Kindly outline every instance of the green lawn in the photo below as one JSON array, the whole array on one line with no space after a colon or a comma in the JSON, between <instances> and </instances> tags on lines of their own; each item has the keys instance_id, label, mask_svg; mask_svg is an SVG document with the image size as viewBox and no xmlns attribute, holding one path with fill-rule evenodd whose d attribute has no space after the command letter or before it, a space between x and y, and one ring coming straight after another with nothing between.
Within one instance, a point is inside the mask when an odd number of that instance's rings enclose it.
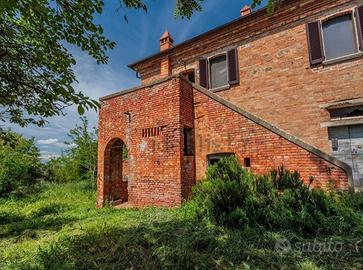
<instances>
[{"instance_id":1,"label":"green lawn","mask_svg":"<svg viewBox=\"0 0 363 270\"><path fill-rule=\"evenodd\" d=\"M341 250L337 252L305 252L295 248L283 255L275 250L276 240L286 238L293 244L314 242L314 239L303 239L290 232L273 233L262 229L229 230L212 224L207 221L197 221L190 217L186 208L176 209L157 209L153 208L141 210L103 208L95 209L95 192L88 190L82 182L77 184L47 184L39 194L20 199L0 199L0 269L196 269L363 269L363 245L357 237L344 236L346 237L330 236L333 243L341 243ZM321 243L329 239L318 239Z\"/></svg>"}]
</instances>

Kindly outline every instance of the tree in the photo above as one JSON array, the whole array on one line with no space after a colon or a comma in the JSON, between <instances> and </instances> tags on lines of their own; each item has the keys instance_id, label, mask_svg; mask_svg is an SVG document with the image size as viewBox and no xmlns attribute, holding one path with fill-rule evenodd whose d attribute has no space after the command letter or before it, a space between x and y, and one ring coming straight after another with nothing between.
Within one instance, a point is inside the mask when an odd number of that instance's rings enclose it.
<instances>
[{"instance_id":1,"label":"tree","mask_svg":"<svg viewBox=\"0 0 363 270\"><path fill-rule=\"evenodd\" d=\"M96 182L97 170L97 130L94 126L92 131L89 132L88 121L85 117L81 117L81 125L77 125L74 129L71 129L68 135L71 140L65 143L71 146L67 151L68 155L73 161L77 171L80 178L86 179L90 179L94 183Z\"/></svg>"},{"instance_id":2,"label":"tree","mask_svg":"<svg viewBox=\"0 0 363 270\"><path fill-rule=\"evenodd\" d=\"M62 114L64 108L73 104L77 104L79 113L83 114L85 109L97 109L99 105L97 101L91 100L81 92L76 92L72 85L77 80L71 66L76 64L74 57L68 52L67 44L74 45L89 54L100 64L106 64L108 60L106 51L115 47L115 43L107 39L103 34L103 27L93 22L94 16L102 13L105 0L0 0L0 120L13 122L23 126L32 123L42 126L47 117ZM190 18L194 11L200 11L203 0L176 0L175 17ZM113 0L119 2L121 7L148 10L144 0ZM260 4L261 0L252 0L254 5ZM269 0L269 3L275 3L280 0Z\"/></svg>"},{"instance_id":3,"label":"tree","mask_svg":"<svg viewBox=\"0 0 363 270\"><path fill-rule=\"evenodd\" d=\"M8 196L12 194L20 195L29 191L41 178L41 167L39 151L35 145L33 139L28 140L17 134L11 131L2 131L0 134L0 197Z\"/></svg>"},{"instance_id":4,"label":"tree","mask_svg":"<svg viewBox=\"0 0 363 270\"><path fill-rule=\"evenodd\" d=\"M91 132L89 129L88 121L85 117L81 117L81 124L70 130L68 135L70 139L70 141L64 143L70 146L66 151L63 152L61 156L55 159L52 159L47 163L45 173L46 177L49 181L62 182L78 181L87 180L94 188L96 183L97 169L97 130L94 126Z\"/></svg>"}]
</instances>

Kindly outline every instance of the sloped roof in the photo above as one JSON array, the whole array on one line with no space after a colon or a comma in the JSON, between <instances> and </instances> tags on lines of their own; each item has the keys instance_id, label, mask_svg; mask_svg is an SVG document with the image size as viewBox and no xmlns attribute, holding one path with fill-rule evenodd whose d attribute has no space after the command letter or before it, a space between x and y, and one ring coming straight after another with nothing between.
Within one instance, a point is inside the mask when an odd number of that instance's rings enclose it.
<instances>
[{"instance_id":1,"label":"sloped roof","mask_svg":"<svg viewBox=\"0 0 363 270\"><path fill-rule=\"evenodd\" d=\"M258 9L254 11L247 15L239 17L227 23L217 27L210 30L178 44L173 47L160 52L158 52L128 65L129 68L133 69L138 65L157 57L167 54L172 51L174 51L180 48L181 47L193 42L195 42L206 36L211 35L225 28L227 28L235 24L238 24L246 22L252 20L256 19L266 14L267 14L267 7L263 7L265 8ZM283 2L284 6L292 3L302 1L300 0L284 0ZM169 33L167 30L162 36L161 39L164 35Z\"/></svg>"}]
</instances>

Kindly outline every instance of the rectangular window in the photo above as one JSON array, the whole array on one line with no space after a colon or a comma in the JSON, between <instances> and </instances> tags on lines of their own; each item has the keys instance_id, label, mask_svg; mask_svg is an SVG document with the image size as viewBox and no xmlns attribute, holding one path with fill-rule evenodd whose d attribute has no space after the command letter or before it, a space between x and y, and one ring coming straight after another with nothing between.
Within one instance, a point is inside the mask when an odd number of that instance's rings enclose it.
<instances>
[{"instance_id":1,"label":"rectangular window","mask_svg":"<svg viewBox=\"0 0 363 270\"><path fill-rule=\"evenodd\" d=\"M338 119L354 117L363 117L363 105L359 106L354 106L341 108L335 109L329 109L329 111L331 119Z\"/></svg>"},{"instance_id":2,"label":"rectangular window","mask_svg":"<svg viewBox=\"0 0 363 270\"><path fill-rule=\"evenodd\" d=\"M210 85L212 89L222 87L228 85L228 73L226 56L224 53L223 55L217 56L209 60L209 64L210 68L209 67L210 73Z\"/></svg>"},{"instance_id":3,"label":"rectangular window","mask_svg":"<svg viewBox=\"0 0 363 270\"><path fill-rule=\"evenodd\" d=\"M354 27L352 14L348 14L346 15L340 16L326 21L322 23L323 41L326 60L334 59L337 58L353 54L358 52L356 35Z\"/></svg>"},{"instance_id":4,"label":"rectangular window","mask_svg":"<svg viewBox=\"0 0 363 270\"><path fill-rule=\"evenodd\" d=\"M207 89L212 89L223 90L229 88L227 86L238 85L240 81L239 74L240 68L239 70L238 52L237 48L233 48L223 53L218 54L208 58L204 58L199 60L199 85Z\"/></svg>"},{"instance_id":5,"label":"rectangular window","mask_svg":"<svg viewBox=\"0 0 363 270\"><path fill-rule=\"evenodd\" d=\"M244 158L244 167L248 167L247 168L251 167L251 162L250 158L246 157L248 158Z\"/></svg>"},{"instance_id":6,"label":"rectangular window","mask_svg":"<svg viewBox=\"0 0 363 270\"><path fill-rule=\"evenodd\" d=\"M208 161L208 165L211 166L219 162L221 159L233 156L236 154L232 153L217 153L215 154L211 154L207 156Z\"/></svg>"},{"instance_id":7,"label":"rectangular window","mask_svg":"<svg viewBox=\"0 0 363 270\"><path fill-rule=\"evenodd\" d=\"M190 128L184 128L184 155L189 156L195 155L194 154L194 129Z\"/></svg>"}]
</instances>

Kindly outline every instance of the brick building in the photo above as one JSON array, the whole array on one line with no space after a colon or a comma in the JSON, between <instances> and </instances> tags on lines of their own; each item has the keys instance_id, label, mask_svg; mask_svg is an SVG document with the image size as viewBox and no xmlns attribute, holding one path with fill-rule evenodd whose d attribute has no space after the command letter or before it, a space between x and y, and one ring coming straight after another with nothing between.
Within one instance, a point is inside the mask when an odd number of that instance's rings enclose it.
<instances>
[{"instance_id":1,"label":"brick building","mask_svg":"<svg viewBox=\"0 0 363 270\"><path fill-rule=\"evenodd\" d=\"M102 206L106 201L122 203L127 202L134 206L178 206L188 197L195 182L203 178L208 165L225 156L235 155L243 166L256 173L264 173L282 165L286 168L299 171L305 181L314 176L313 187L324 188L331 184L340 189L359 188L363 185L363 0L285 0L277 11L271 15L263 9L254 12L248 7L242 8L240 18L175 46L169 33L165 31L160 40L160 52L129 65L141 77L141 86L123 91L101 98L101 107L99 115L98 206Z\"/></svg>"}]
</instances>

